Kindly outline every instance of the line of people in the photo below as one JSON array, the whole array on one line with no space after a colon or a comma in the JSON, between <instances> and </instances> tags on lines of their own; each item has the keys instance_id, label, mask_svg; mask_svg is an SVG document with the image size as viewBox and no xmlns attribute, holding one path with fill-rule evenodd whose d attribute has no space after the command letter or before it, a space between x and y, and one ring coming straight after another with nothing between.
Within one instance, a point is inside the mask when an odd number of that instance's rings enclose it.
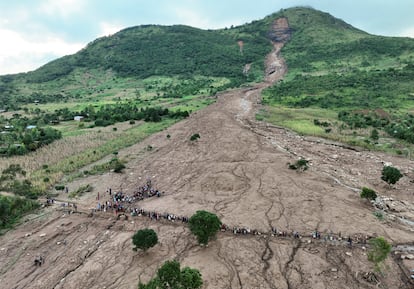
<instances>
[{"instance_id":1,"label":"line of people","mask_svg":"<svg viewBox=\"0 0 414 289\"><path fill-rule=\"evenodd\" d=\"M161 192L153 187L150 179L148 179L145 185L141 186L130 196L127 195L120 191L113 194L111 188L107 190L111 200L101 205L98 201L98 211L115 211L115 215L120 212L134 216L140 216L147 217L152 220L167 220L165 221L188 223L189 219L187 216L181 216L169 213L162 213L154 211L149 211L132 205L141 200L155 196L159 197L165 193ZM341 233L337 234L330 232L323 234L316 229L308 234L303 234L296 231L279 230L273 226L269 232L262 232L258 230L247 227L243 227L236 226L230 227L222 223L220 231L225 232L231 232L236 235L265 235L275 237L300 239L304 237L311 239L334 243L339 242L345 242L351 247L353 243L366 244L371 237L367 235L359 234L345 238L342 237Z\"/></svg>"}]
</instances>

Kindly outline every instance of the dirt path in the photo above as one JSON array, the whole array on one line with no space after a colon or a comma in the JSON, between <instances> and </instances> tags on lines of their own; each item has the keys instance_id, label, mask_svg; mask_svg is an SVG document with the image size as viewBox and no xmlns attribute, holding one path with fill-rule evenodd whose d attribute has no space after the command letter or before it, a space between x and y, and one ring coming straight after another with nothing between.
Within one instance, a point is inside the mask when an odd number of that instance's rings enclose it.
<instances>
[{"instance_id":1,"label":"dirt path","mask_svg":"<svg viewBox=\"0 0 414 289\"><path fill-rule=\"evenodd\" d=\"M413 227L398 221L381 221L374 217L372 205L361 201L356 190L364 186L372 187L382 193L412 204L412 181L413 162L372 152L349 150L338 144L316 139L299 136L287 130L256 121L254 117L262 89L281 78L287 69L279 56L280 42L268 59L267 82L251 88L231 91L219 95L217 102L187 119L119 153L119 157L129 160L125 174L108 173L75 181L68 186L73 189L82 184L93 184L95 190L77 201L85 211L95 206L97 193L104 199L107 187L130 194L150 177L155 186L166 193L163 197L144 200L138 205L146 209L189 216L201 209L215 212L224 223L236 226L245 226L267 232L273 227L290 232L294 230L309 234L316 229L321 232L341 232L343 236L360 233L383 236L395 244L414 242ZM50 206L44 216L28 222L0 237L0 288L136 288L137 280L148 281L162 262L176 257L183 265L199 269L202 273L206 288L375 288L377 283L369 283L363 278L364 272L372 271L372 265L367 261L366 252L362 247L349 248L302 240L283 239L266 236L237 236L230 234L221 234L206 248L199 247L185 226L140 218L124 221L107 214L88 217L84 214L66 214ZM385 276L381 280L381 288L413 288L403 271L413 265L410 261L397 262L389 257ZM132 252L131 237L134 231L145 227L153 228L159 236L160 243L146 253ZM382 162L391 162L407 174L392 190L381 184L380 176ZM295 161L299 156L311 160L312 167L301 174L288 169L287 163ZM42 267L34 267L33 258L42 253L47 260ZM201 139L190 142L190 136L199 132ZM409 217L410 211L391 212ZM153 147L152 151L144 150L149 144Z\"/></svg>"}]
</instances>

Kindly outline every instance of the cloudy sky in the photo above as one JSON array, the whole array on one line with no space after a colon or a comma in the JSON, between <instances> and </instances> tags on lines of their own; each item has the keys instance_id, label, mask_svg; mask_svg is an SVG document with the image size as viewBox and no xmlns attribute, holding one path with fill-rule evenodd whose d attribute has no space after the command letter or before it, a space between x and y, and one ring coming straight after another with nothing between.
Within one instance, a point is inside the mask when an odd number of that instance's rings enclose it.
<instances>
[{"instance_id":1,"label":"cloudy sky","mask_svg":"<svg viewBox=\"0 0 414 289\"><path fill-rule=\"evenodd\" d=\"M300 5L309 6L328 13L349 23L356 27L373 34L391 36L405 36L414 37L414 0L20 0L6 1L0 0L0 75L33 70L48 62L61 56L75 53L97 37L112 34L124 28L144 24L160 24L165 25L184 24L200 28L213 29L238 25L262 18L281 9Z\"/></svg>"}]
</instances>

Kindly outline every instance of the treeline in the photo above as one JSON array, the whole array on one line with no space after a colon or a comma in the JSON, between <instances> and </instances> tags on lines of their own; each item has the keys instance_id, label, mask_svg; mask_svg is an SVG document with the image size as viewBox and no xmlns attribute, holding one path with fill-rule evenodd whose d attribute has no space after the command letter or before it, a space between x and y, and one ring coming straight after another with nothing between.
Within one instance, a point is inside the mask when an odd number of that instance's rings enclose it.
<instances>
[{"instance_id":1,"label":"treeline","mask_svg":"<svg viewBox=\"0 0 414 289\"><path fill-rule=\"evenodd\" d=\"M71 111L66 108L64 109L57 110L53 113L46 114L49 121L53 120L57 121L64 120L72 120L76 116L80 116L84 117L84 121L94 122L94 126L106 126L114 124L118 122L137 120L143 120L147 122L160 122L164 117L173 118L185 118L189 116L189 112L179 110L173 111L166 108L156 107L140 107L132 102L128 102L126 103L121 103L106 105L99 107L89 106L80 111Z\"/></svg>"}]
</instances>

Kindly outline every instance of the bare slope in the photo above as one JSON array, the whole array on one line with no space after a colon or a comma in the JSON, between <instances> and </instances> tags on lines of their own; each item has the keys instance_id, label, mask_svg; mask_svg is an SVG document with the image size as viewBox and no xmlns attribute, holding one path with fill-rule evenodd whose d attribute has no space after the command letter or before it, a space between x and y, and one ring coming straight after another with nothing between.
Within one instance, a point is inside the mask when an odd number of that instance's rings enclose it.
<instances>
[{"instance_id":1,"label":"bare slope","mask_svg":"<svg viewBox=\"0 0 414 289\"><path fill-rule=\"evenodd\" d=\"M69 185L70 189L91 182L96 190L78 200L80 212L87 212L96 205L96 198L99 191L101 200L109 198L104 193L108 187L130 194L150 177L156 187L167 193L160 198L152 198L135 205L145 209L189 216L199 209L215 212L227 226L247 227L265 233L260 235L235 235L231 232L222 233L206 248L199 247L185 225L179 222L155 221L142 217L117 220L113 214L101 212L89 217L85 214L66 214L52 206L43 215L0 237L0 288L136 288L137 280L148 281L163 261L176 258L184 265L200 269L205 283L204 288L376 288L376 283L369 283L364 278L364 272L372 271L372 265L367 261L366 252L360 244L349 249L340 241L312 241L308 236L316 229L325 236L329 233L340 235L383 236L395 244L414 242L412 228L397 221L382 222L373 217L371 205L362 201L356 190L363 186L372 187L384 194L407 200L407 206L414 200L409 188L412 175L408 174L392 190L380 182L382 161L391 162L405 173L413 172L413 162L376 153L352 150L317 139L304 138L286 130L255 121L254 117L261 91L268 83L253 88L232 91L219 95L216 103L141 143L118 153L129 159L127 171L123 175L111 173L79 180ZM136 229L152 227L159 234L160 244L145 253L132 252L131 236ZM381 281L382 288L411 288L404 268L390 258L386 263L389 267ZM279 80L285 71L284 62L277 56L281 43L275 43L275 51L268 58L268 66L273 66L268 82ZM312 165L308 172L298 173L288 169L287 163L295 161L299 156L309 159ZM272 227L288 232L299 231L304 237L298 240L291 237L276 237L269 234ZM42 267L33 266L33 257L42 253L47 259ZM189 136L199 132L201 139L191 142ZM152 151L144 150L149 144L153 147Z\"/></svg>"}]
</instances>

